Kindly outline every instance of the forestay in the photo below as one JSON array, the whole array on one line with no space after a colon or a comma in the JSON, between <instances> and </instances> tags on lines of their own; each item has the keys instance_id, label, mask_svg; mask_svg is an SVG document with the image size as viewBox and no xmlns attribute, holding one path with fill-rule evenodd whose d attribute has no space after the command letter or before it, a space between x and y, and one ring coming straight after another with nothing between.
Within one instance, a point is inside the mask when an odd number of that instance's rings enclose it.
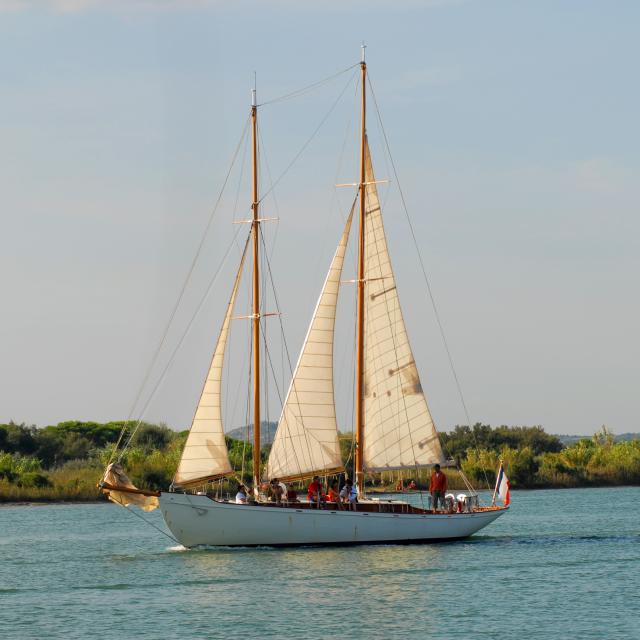
<instances>
[{"instance_id":1,"label":"forestay","mask_svg":"<svg viewBox=\"0 0 640 640\"><path fill-rule=\"evenodd\" d=\"M369 148L367 142L365 172L366 192L365 227L365 278L364 435L364 468L369 471L376 471L424 466L444 461L440 442L421 385L403 318L386 240Z\"/></svg>"},{"instance_id":2,"label":"forestay","mask_svg":"<svg viewBox=\"0 0 640 640\"><path fill-rule=\"evenodd\" d=\"M197 484L228 475L233 472L228 456L222 419L221 394L222 376L225 352L232 314L238 290L248 244L244 250L218 340L191 427L174 480L174 485L183 487Z\"/></svg>"},{"instance_id":3,"label":"forestay","mask_svg":"<svg viewBox=\"0 0 640 640\"><path fill-rule=\"evenodd\" d=\"M340 454L334 397L333 366L334 329L338 294L345 253L353 214L353 208L347 220L343 234L334 256L307 333L284 405L268 460L267 477L285 479L308 477L317 473L338 472L344 470Z\"/></svg>"}]
</instances>

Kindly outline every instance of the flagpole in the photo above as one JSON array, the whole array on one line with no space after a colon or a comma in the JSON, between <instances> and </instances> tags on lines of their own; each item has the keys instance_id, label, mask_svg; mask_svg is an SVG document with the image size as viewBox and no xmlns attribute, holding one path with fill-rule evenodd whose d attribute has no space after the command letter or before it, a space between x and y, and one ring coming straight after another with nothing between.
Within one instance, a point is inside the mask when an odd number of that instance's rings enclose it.
<instances>
[{"instance_id":1,"label":"flagpole","mask_svg":"<svg viewBox=\"0 0 640 640\"><path fill-rule=\"evenodd\" d=\"M503 461L501 458L497 476L496 477L496 482L492 498L492 506L496 506L496 497L498 489L498 485L500 478L500 471L503 467Z\"/></svg>"}]
</instances>

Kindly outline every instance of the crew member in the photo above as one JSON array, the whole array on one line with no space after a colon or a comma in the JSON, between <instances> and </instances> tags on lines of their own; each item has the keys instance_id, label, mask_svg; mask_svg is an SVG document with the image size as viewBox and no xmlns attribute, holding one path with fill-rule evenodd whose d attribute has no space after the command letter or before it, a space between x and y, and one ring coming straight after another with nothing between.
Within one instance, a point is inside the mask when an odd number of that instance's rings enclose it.
<instances>
[{"instance_id":1,"label":"crew member","mask_svg":"<svg viewBox=\"0 0 640 640\"><path fill-rule=\"evenodd\" d=\"M431 477L429 490L432 497L433 505L433 510L437 511L439 502L444 509L444 499L447 488L447 476L442 472L439 464L436 464Z\"/></svg>"},{"instance_id":2,"label":"crew member","mask_svg":"<svg viewBox=\"0 0 640 640\"><path fill-rule=\"evenodd\" d=\"M313 504L317 504L325 498L319 476L314 476L311 482L308 487L308 496L309 502Z\"/></svg>"}]
</instances>

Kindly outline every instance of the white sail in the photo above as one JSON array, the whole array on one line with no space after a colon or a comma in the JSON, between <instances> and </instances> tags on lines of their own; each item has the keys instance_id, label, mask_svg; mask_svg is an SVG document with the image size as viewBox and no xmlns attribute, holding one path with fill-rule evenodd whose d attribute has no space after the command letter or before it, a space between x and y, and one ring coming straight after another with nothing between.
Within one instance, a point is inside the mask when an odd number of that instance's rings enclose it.
<instances>
[{"instance_id":1,"label":"white sail","mask_svg":"<svg viewBox=\"0 0 640 640\"><path fill-rule=\"evenodd\" d=\"M444 462L441 445L424 395L403 319L385 235L380 205L375 180L369 149L367 142L365 171L366 193L365 226L365 260L364 419L364 468L369 471L411 468Z\"/></svg>"},{"instance_id":2,"label":"white sail","mask_svg":"<svg viewBox=\"0 0 640 640\"><path fill-rule=\"evenodd\" d=\"M309 327L283 408L268 461L267 477L285 479L308 477L317 473L342 472L343 466L340 453L334 396L333 377L333 360L334 330L338 293L346 248L353 214L353 209L348 217L344 231L334 256Z\"/></svg>"},{"instance_id":3,"label":"white sail","mask_svg":"<svg viewBox=\"0 0 640 640\"><path fill-rule=\"evenodd\" d=\"M231 318L238 290L246 253L247 243L244 250L220 333L198 405L174 480L174 485L183 486L193 485L230 474L232 470L225 441L222 418L221 395L222 377L224 358Z\"/></svg>"}]
</instances>

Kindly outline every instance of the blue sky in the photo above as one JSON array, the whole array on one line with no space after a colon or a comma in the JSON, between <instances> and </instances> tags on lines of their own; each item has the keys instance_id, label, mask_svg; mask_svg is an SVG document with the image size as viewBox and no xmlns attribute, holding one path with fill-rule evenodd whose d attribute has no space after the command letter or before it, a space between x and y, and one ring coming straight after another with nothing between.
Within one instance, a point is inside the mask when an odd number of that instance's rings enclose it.
<instances>
[{"instance_id":1,"label":"blue sky","mask_svg":"<svg viewBox=\"0 0 640 640\"><path fill-rule=\"evenodd\" d=\"M358 62L360 40L366 40L369 68L393 155L472 418L496 424L541 424L554 433L591 433L604 423L616 432L639 431L635 408L640 379L640 217L640 92L637 81L639 4L632 1L381 0L304 3L286 0L257 2L114 0L0 1L0 223L3 314L0 319L0 418L46 424L69 418L106 420L126 417L193 256L246 119L254 69L261 101L288 93ZM264 206L281 220L267 230L289 348L295 358L345 214L349 193L336 193L332 184L355 179L357 99L350 85L325 125ZM465 421L423 284L394 182L385 191L385 217L402 300L428 399L439 429ZM145 415L181 427L188 425L215 338L237 250ZM346 73L312 93L261 109L262 183L281 174L351 78ZM235 171L170 341L174 345L237 227L230 221L247 216L248 190ZM372 112L369 128L379 178L392 178ZM348 361L338 373L341 425L348 428ZM268 417L278 418L278 393L271 386ZM242 423L243 413L228 403L230 427Z\"/></svg>"}]
</instances>

